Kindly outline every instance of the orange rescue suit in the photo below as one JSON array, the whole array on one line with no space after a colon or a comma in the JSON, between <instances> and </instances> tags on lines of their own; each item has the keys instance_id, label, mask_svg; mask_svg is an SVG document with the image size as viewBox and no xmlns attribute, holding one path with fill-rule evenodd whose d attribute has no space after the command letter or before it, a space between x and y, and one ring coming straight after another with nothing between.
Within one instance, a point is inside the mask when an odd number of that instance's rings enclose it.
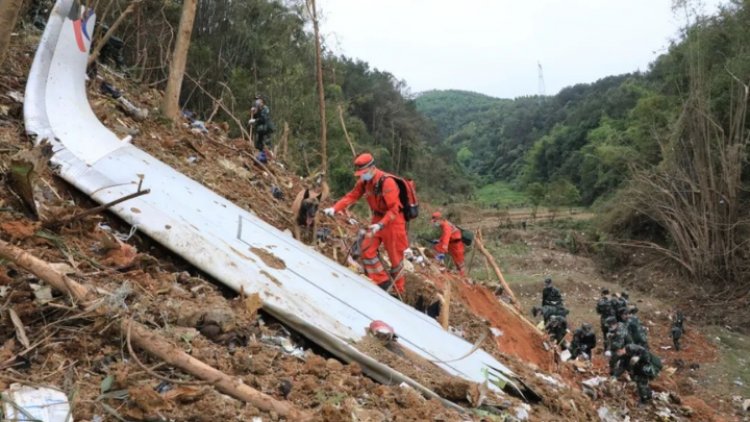
<instances>
[{"instance_id":1,"label":"orange rescue suit","mask_svg":"<svg viewBox=\"0 0 750 422\"><path fill-rule=\"evenodd\" d=\"M435 250L440 253L449 253L451 256L460 274L464 275L464 245L461 239L462 237L460 229L445 219L440 220L441 235L439 241L435 247Z\"/></svg>"},{"instance_id":2,"label":"orange rescue suit","mask_svg":"<svg viewBox=\"0 0 750 422\"><path fill-rule=\"evenodd\" d=\"M390 277L394 280L394 287L397 292L403 293L405 281L402 273L403 267L402 262L405 250L408 246L408 240L406 228L406 221L402 212L398 186L395 180L377 168L373 178L368 181L358 180L353 189L337 202L333 207L336 212L340 212L357 202L363 195L373 213L371 224L381 223L383 227L372 237L365 238L362 242L362 259L365 271L369 278L379 285L383 285L390 280L378 256L378 248L382 242L391 263ZM379 195L375 191L378 184L383 178Z\"/></svg>"}]
</instances>

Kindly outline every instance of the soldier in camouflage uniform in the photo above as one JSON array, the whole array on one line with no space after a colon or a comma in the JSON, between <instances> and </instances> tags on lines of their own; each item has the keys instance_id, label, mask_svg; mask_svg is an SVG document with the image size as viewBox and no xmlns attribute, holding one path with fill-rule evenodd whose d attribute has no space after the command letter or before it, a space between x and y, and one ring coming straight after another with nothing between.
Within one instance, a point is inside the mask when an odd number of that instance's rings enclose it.
<instances>
[{"instance_id":1,"label":"soldier in camouflage uniform","mask_svg":"<svg viewBox=\"0 0 750 422\"><path fill-rule=\"evenodd\" d=\"M547 306L555 306L564 307L563 302L562 296L560 292L556 287L552 286L552 279L547 276L544 281L545 286L542 293L542 307Z\"/></svg>"},{"instance_id":2,"label":"soldier in camouflage uniform","mask_svg":"<svg viewBox=\"0 0 750 422\"><path fill-rule=\"evenodd\" d=\"M629 334L634 344L641 346L647 349L649 349L647 333L640 320L637 316L638 308L633 306L628 309L625 323Z\"/></svg>"},{"instance_id":3,"label":"soldier in camouflage uniform","mask_svg":"<svg viewBox=\"0 0 750 422\"><path fill-rule=\"evenodd\" d=\"M569 313L568 309L561 305L556 306L552 306L546 305L547 306L537 307L536 306L532 308L532 315L535 317L541 313L545 326L549 321L552 316L559 316L565 318Z\"/></svg>"},{"instance_id":4,"label":"soldier in camouflage uniform","mask_svg":"<svg viewBox=\"0 0 750 422\"><path fill-rule=\"evenodd\" d=\"M617 318L619 322L624 322L625 315L623 312L627 309L628 305L628 294L625 292L623 292L618 295L616 293L612 300L613 310L614 308L614 314Z\"/></svg>"},{"instance_id":5,"label":"soldier in camouflage uniform","mask_svg":"<svg viewBox=\"0 0 750 422\"><path fill-rule=\"evenodd\" d=\"M606 319L611 316L615 316L614 309L612 301L609 297L609 290L605 288L601 290L602 296L597 302L596 307L596 311L600 316L600 325L602 333L603 338L606 342L608 328L605 322Z\"/></svg>"},{"instance_id":6,"label":"soldier in camouflage uniform","mask_svg":"<svg viewBox=\"0 0 750 422\"><path fill-rule=\"evenodd\" d=\"M680 339L684 332L684 316L681 312L677 312L674 317L671 329L671 334L675 350L678 351L680 350Z\"/></svg>"},{"instance_id":7,"label":"soldier in camouflage uniform","mask_svg":"<svg viewBox=\"0 0 750 422\"><path fill-rule=\"evenodd\" d=\"M570 349L572 358L576 358L577 356L582 354L586 356L587 360L591 358L592 351L596 346L596 337L592 329L592 325L589 323L584 323L583 325L574 331Z\"/></svg>"},{"instance_id":8,"label":"soldier in camouflage uniform","mask_svg":"<svg viewBox=\"0 0 750 422\"><path fill-rule=\"evenodd\" d=\"M639 403L644 404L648 403L652 398L652 392L648 382L655 379L662 368L661 360L647 349L641 346L634 344L629 344L624 348L617 352L620 354L620 361L624 363L622 368L618 368L617 377L625 370L629 372L632 380L636 383L639 399Z\"/></svg>"},{"instance_id":9,"label":"soldier in camouflage uniform","mask_svg":"<svg viewBox=\"0 0 750 422\"><path fill-rule=\"evenodd\" d=\"M552 315L545 326L545 330L553 341L558 345L564 348L563 340L567 332L567 322L565 317L557 315Z\"/></svg>"},{"instance_id":10,"label":"soldier in camouflage uniform","mask_svg":"<svg viewBox=\"0 0 750 422\"><path fill-rule=\"evenodd\" d=\"M621 372L623 365L621 358L623 350L628 344L633 343L624 324L617 321L616 317L612 316L606 319L606 323L608 327L608 331L606 348L607 350L606 355L609 357L610 375L617 377Z\"/></svg>"}]
</instances>

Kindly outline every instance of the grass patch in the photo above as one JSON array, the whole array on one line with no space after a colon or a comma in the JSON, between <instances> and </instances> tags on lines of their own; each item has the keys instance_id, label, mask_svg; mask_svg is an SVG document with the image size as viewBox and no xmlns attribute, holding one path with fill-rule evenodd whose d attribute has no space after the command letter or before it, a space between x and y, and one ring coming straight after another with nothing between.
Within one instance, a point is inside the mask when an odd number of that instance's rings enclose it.
<instances>
[{"instance_id":1,"label":"grass patch","mask_svg":"<svg viewBox=\"0 0 750 422\"><path fill-rule=\"evenodd\" d=\"M482 187L476 191L476 202L483 206L489 207L496 205L501 208L510 207L518 207L528 205L529 201L528 197L522 192L514 189L509 182L498 181Z\"/></svg>"}]
</instances>

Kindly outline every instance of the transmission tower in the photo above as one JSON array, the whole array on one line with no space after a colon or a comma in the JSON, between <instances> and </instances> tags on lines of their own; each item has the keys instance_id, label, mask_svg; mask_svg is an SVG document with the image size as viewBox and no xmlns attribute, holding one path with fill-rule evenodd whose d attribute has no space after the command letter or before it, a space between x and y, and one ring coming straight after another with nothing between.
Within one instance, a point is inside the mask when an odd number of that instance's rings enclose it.
<instances>
[{"instance_id":1,"label":"transmission tower","mask_svg":"<svg viewBox=\"0 0 750 422\"><path fill-rule=\"evenodd\" d=\"M538 62L538 95L541 96L545 96L545 83L543 74L543 70L542 66L540 62Z\"/></svg>"}]
</instances>

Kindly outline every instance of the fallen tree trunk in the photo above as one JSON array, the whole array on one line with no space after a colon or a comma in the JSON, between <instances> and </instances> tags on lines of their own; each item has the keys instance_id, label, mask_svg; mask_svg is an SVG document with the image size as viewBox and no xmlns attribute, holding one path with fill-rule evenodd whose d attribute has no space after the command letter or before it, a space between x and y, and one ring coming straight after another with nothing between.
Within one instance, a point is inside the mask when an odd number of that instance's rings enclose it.
<instances>
[{"instance_id":1,"label":"fallen tree trunk","mask_svg":"<svg viewBox=\"0 0 750 422\"><path fill-rule=\"evenodd\" d=\"M162 337L136 322L123 320L119 327L123 336L129 334L135 344L148 353L200 379L207 381L221 392L268 412L274 412L291 420L312 420L312 416L297 409L287 402L279 401L245 384L238 378L233 377L189 355ZM73 280L57 271L46 262L0 239L0 257L7 259L38 277L54 288L70 295L74 302L82 305L98 298L93 290ZM104 315L116 314L104 304L100 312Z\"/></svg>"},{"instance_id":2,"label":"fallen tree trunk","mask_svg":"<svg viewBox=\"0 0 750 422\"><path fill-rule=\"evenodd\" d=\"M499 281L503 287L504 291L508 296L515 307L518 311L521 311L521 307L513 292L505 280L503 275L499 267L492 256L483 245L481 230L479 230L476 237L475 241L476 245L480 251L484 255L486 259L488 264L492 267Z\"/></svg>"}]
</instances>

